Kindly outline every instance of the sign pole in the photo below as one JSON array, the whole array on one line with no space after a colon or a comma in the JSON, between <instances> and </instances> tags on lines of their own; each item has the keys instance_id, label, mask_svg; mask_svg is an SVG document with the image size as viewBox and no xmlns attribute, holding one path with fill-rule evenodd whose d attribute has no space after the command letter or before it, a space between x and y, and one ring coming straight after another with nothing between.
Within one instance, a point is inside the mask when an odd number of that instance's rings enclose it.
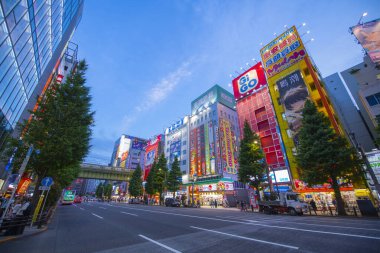
<instances>
[{"instance_id":1,"label":"sign pole","mask_svg":"<svg viewBox=\"0 0 380 253\"><path fill-rule=\"evenodd\" d=\"M40 221L43 213L43 212L46 202L50 189L50 187L47 191L47 193L43 203L39 217Z\"/></svg>"},{"instance_id":2,"label":"sign pole","mask_svg":"<svg viewBox=\"0 0 380 253\"><path fill-rule=\"evenodd\" d=\"M29 227L32 227L34 222L36 221L39 211L41 207L42 202L44 198L44 196L45 190L43 190L42 194L41 194L37 205L35 209L31 223L31 226Z\"/></svg>"}]
</instances>

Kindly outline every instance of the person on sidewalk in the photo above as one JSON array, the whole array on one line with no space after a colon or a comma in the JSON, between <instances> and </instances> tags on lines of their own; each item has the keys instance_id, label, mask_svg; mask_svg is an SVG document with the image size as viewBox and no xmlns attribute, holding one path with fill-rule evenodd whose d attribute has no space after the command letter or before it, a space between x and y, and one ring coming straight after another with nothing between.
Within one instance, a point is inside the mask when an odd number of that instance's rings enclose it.
<instances>
[{"instance_id":1,"label":"person on sidewalk","mask_svg":"<svg viewBox=\"0 0 380 253\"><path fill-rule=\"evenodd\" d=\"M311 206L315 213L315 215L317 215L317 211L316 213L317 208L316 204L313 198L310 202L310 206Z\"/></svg>"},{"instance_id":2,"label":"person on sidewalk","mask_svg":"<svg viewBox=\"0 0 380 253\"><path fill-rule=\"evenodd\" d=\"M240 209L241 213L244 209L244 201L241 201L240 205L241 207L241 211Z\"/></svg>"},{"instance_id":3,"label":"person on sidewalk","mask_svg":"<svg viewBox=\"0 0 380 253\"><path fill-rule=\"evenodd\" d=\"M214 204L215 204L215 208L217 208L218 204L216 198Z\"/></svg>"}]
</instances>

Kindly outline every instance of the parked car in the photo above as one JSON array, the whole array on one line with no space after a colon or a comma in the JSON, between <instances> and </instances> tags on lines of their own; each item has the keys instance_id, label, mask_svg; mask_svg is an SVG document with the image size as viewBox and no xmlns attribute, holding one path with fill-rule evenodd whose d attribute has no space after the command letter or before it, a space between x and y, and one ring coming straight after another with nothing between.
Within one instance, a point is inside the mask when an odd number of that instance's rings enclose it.
<instances>
[{"instance_id":1,"label":"parked car","mask_svg":"<svg viewBox=\"0 0 380 253\"><path fill-rule=\"evenodd\" d=\"M141 199L135 198L130 198L128 202L130 204L142 204L143 203Z\"/></svg>"},{"instance_id":2,"label":"parked car","mask_svg":"<svg viewBox=\"0 0 380 253\"><path fill-rule=\"evenodd\" d=\"M82 197L78 196L76 196L74 200L74 203L79 203L77 204L82 203Z\"/></svg>"},{"instance_id":3,"label":"parked car","mask_svg":"<svg viewBox=\"0 0 380 253\"><path fill-rule=\"evenodd\" d=\"M166 198L165 201L165 206L167 207L171 206L169 207L180 207L180 202L178 200L171 198Z\"/></svg>"}]
</instances>

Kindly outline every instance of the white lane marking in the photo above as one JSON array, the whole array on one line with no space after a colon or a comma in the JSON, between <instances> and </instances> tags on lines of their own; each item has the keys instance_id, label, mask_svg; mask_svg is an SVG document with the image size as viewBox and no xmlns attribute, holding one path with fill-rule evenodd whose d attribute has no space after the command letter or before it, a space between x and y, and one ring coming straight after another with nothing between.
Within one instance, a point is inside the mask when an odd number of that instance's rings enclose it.
<instances>
[{"instance_id":1,"label":"white lane marking","mask_svg":"<svg viewBox=\"0 0 380 253\"><path fill-rule=\"evenodd\" d=\"M98 207L101 209L105 209L106 210L108 208L102 207Z\"/></svg>"},{"instance_id":2,"label":"white lane marking","mask_svg":"<svg viewBox=\"0 0 380 253\"><path fill-rule=\"evenodd\" d=\"M321 224L317 224L301 222L283 221L276 220L272 220L273 222L282 223L298 224L302 225L317 226L325 227L340 228L354 229L359 230L377 231L380 231L380 229L366 228L362 228L346 226L328 225ZM247 220L246 221L253 222L257 222L259 221L253 220Z\"/></svg>"},{"instance_id":3,"label":"white lane marking","mask_svg":"<svg viewBox=\"0 0 380 253\"><path fill-rule=\"evenodd\" d=\"M121 213L135 216L139 216L138 215L131 213L129 213L121 211Z\"/></svg>"},{"instance_id":4,"label":"white lane marking","mask_svg":"<svg viewBox=\"0 0 380 253\"><path fill-rule=\"evenodd\" d=\"M80 207L81 210L85 210L85 209Z\"/></svg>"},{"instance_id":5,"label":"white lane marking","mask_svg":"<svg viewBox=\"0 0 380 253\"><path fill-rule=\"evenodd\" d=\"M367 236L355 234L351 234L332 232L317 230L305 229L290 227L279 226L273 225L268 225L259 223L252 224L252 222L245 222L230 220L215 218L201 216L189 215L174 213L170 213L158 211L154 211L142 209L134 208L120 207L123 208L128 209L137 210L154 213L160 213L170 215L171 215L196 218L202 219L215 220L233 223L237 223L241 224L250 225L260 226L272 228L277 228L291 230L295 230L299 231L315 233L328 234L345 236L352 237L364 238L371 239L380 240L380 237Z\"/></svg>"},{"instance_id":6,"label":"white lane marking","mask_svg":"<svg viewBox=\"0 0 380 253\"><path fill-rule=\"evenodd\" d=\"M101 219L102 219L104 218L100 216L93 213L91 214Z\"/></svg>"},{"instance_id":7,"label":"white lane marking","mask_svg":"<svg viewBox=\"0 0 380 253\"><path fill-rule=\"evenodd\" d=\"M225 235L242 239L258 242L278 246L294 249L298 250L299 248L299 247L283 244L267 241L256 239L248 237L241 236L228 233L226 233L214 230L208 229L192 226L189 227L201 230L215 233Z\"/></svg>"},{"instance_id":8,"label":"white lane marking","mask_svg":"<svg viewBox=\"0 0 380 253\"><path fill-rule=\"evenodd\" d=\"M172 252L178 253L182 253L181 252L165 245L149 238L143 235L139 234L139 236L151 242L164 248Z\"/></svg>"}]
</instances>

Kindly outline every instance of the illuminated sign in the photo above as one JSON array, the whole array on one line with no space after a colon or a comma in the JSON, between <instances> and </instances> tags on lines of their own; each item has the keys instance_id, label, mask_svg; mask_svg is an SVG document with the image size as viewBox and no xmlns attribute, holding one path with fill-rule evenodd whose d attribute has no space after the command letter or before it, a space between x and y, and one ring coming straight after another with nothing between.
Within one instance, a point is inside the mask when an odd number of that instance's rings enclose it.
<instances>
[{"instance_id":1,"label":"illuminated sign","mask_svg":"<svg viewBox=\"0 0 380 253\"><path fill-rule=\"evenodd\" d=\"M269 174L273 182L282 183L290 182L290 178L288 170L284 169L286 170L278 170L274 171L274 175L272 170L270 173Z\"/></svg>"},{"instance_id":2,"label":"illuminated sign","mask_svg":"<svg viewBox=\"0 0 380 253\"><path fill-rule=\"evenodd\" d=\"M303 45L299 35L295 27L293 26L274 40L260 50L261 57L263 62L263 66L267 74L267 77L270 78L298 62L306 56L306 50Z\"/></svg>"},{"instance_id":3,"label":"illuminated sign","mask_svg":"<svg viewBox=\"0 0 380 253\"><path fill-rule=\"evenodd\" d=\"M262 67L261 62L260 62L255 65L239 76L232 81L234 94L235 99L239 99L244 97L258 90L267 84L263 68Z\"/></svg>"},{"instance_id":4,"label":"illuminated sign","mask_svg":"<svg viewBox=\"0 0 380 253\"><path fill-rule=\"evenodd\" d=\"M353 33L366 52L374 63L380 63L380 19L378 19L362 24L360 24L351 28L352 33Z\"/></svg>"}]
</instances>

